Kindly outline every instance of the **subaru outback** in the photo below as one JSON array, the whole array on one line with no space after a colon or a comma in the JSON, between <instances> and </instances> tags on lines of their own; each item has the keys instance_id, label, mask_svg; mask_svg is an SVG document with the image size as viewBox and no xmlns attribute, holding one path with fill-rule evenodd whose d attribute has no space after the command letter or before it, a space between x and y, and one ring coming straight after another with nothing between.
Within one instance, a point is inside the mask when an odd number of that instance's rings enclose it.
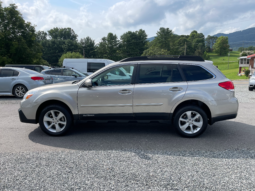
<instances>
[{"instance_id":1,"label":"subaru outback","mask_svg":"<svg viewBox=\"0 0 255 191\"><path fill-rule=\"evenodd\" d=\"M30 123L39 123L42 130L46 133L53 136L62 135L69 131L73 126L73 122L77 120L86 121L130 121L167 122L170 126L174 126L179 134L186 137L195 137L203 133L209 124L211 125L218 121L232 119L237 116L238 108L238 101L235 97L234 86L232 82L228 79L215 67L211 61L205 61L201 57L193 56L178 56L174 57L138 57L128 58L109 65L99 70L81 81L68 82L50 85L34 89L26 93L20 105L19 114L21 122Z\"/></svg>"}]
</instances>

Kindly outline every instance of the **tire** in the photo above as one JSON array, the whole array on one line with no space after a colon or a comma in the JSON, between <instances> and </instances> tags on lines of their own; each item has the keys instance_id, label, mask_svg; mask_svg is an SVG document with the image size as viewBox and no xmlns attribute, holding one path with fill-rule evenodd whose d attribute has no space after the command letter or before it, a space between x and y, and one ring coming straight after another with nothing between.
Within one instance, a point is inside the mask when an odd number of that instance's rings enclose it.
<instances>
[{"instance_id":1,"label":"tire","mask_svg":"<svg viewBox=\"0 0 255 191\"><path fill-rule=\"evenodd\" d=\"M189 106L186 106L179 109L176 113L174 117L174 126L177 131L180 135L184 137L193 138L198 136L202 134L206 129L208 125L208 119L206 113L200 108L196 106L191 106L193 105ZM196 118L194 117L197 116Z\"/></svg>"},{"instance_id":2,"label":"tire","mask_svg":"<svg viewBox=\"0 0 255 191\"><path fill-rule=\"evenodd\" d=\"M253 91L253 87L249 87L249 91Z\"/></svg>"},{"instance_id":3,"label":"tire","mask_svg":"<svg viewBox=\"0 0 255 191\"><path fill-rule=\"evenodd\" d=\"M26 87L23 85L16 85L13 89L13 93L15 97L19 98L23 98L27 91L28 91Z\"/></svg>"},{"instance_id":4,"label":"tire","mask_svg":"<svg viewBox=\"0 0 255 191\"><path fill-rule=\"evenodd\" d=\"M64 107L60 105L52 105L45 107L41 112L39 117L39 121L40 127L46 134L54 136L60 136L65 134L71 129L73 122L72 116L70 112ZM58 116L61 114L62 117ZM55 117L52 116L55 115Z\"/></svg>"}]
</instances>

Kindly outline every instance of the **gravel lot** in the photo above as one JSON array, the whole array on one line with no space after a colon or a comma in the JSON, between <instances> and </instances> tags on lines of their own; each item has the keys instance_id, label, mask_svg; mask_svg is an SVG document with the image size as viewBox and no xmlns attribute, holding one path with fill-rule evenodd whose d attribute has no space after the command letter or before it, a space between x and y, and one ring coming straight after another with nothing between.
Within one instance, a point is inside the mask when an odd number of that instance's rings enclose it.
<instances>
[{"instance_id":1,"label":"gravel lot","mask_svg":"<svg viewBox=\"0 0 255 191\"><path fill-rule=\"evenodd\" d=\"M102 124L88 123L75 125L73 133L62 137L51 137L46 135L37 127L39 125L20 123L17 110L20 100L10 97L0 97L0 190L254 190L255 184L255 106L255 92L248 91L247 81L235 82L236 94L240 103L239 113L237 119L215 123L213 126L208 126L207 131L201 136L195 139L180 138L174 130L163 124L120 124L112 123Z\"/></svg>"}]
</instances>

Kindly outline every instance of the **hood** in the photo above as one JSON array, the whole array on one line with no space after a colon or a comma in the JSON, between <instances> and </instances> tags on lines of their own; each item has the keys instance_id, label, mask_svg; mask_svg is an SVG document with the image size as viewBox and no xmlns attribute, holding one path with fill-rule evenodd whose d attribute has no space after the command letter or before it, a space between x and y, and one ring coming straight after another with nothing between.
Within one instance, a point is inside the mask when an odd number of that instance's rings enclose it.
<instances>
[{"instance_id":1,"label":"hood","mask_svg":"<svg viewBox=\"0 0 255 191\"><path fill-rule=\"evenodd\" d=\"M72 85L73 81L69 81L65 82L59 83L54 84L46 85L33 89L34 90L40 91L44 91L56 89L60 89L67 90L72 87L78 87L78 85L77 84L73 84Z\"/></svg>"}]
</instances>

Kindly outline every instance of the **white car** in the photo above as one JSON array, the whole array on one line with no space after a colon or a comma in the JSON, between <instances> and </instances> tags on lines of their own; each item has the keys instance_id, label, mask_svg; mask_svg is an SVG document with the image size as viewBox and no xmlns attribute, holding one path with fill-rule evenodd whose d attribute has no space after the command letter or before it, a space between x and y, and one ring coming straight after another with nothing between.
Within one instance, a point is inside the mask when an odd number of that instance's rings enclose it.
<instances>
[{"instance_id":1,"label":"white car","mask_svg":"<svg viewBox=\"0 0 255 191\"><path fill-rule=\"evenodd\" d=\"M250 76L249 87L249 91L253 91L255 88L255 71L251 77Z\"/></svg>"},{"instance_id":2,"label":"white car","mask_svg":"<svg viewBox=\"0 0 255 191\"><path fill-rule=\"evenodd\" d=\"M63 59L63 67L68 68L72 68L80 71L86 75L89 75L102 68L114 62L113 60L105 59L97 59L89 58L91 59L79 58L80 59L74 58Z\"/></svg>"}]
</instances>

